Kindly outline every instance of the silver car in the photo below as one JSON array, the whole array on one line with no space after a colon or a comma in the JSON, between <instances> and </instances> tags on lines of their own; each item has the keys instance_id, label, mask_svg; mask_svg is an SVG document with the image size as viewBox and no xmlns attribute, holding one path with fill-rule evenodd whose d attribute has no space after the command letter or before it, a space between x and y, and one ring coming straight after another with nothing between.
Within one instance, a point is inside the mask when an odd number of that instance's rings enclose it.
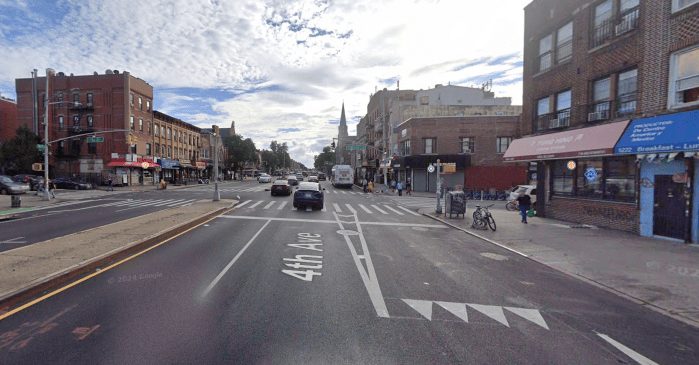
<instances>
[{"instance_id":1,"label":"silver car","mask_svg":"<svg viewBox=\"0 0 699 365\"><path fill-rule=\"evenodd\" d=\"M22 194L26 193L30 191L30 186L27 184L14 182L9 176L0 175L0 194L4 195L7 194Z\"/></svg>"},{"instance_id":2,"label":"silver car","mask_svg":"<svg viewBox=\"0 0 699 365\"><path fill-rule=\"evenodd\" d=\"M266 174L263 174L258 177L258 182L261 183L270 183L272 182L272 178L270 175Z\"/></svg>"}]
</instances>

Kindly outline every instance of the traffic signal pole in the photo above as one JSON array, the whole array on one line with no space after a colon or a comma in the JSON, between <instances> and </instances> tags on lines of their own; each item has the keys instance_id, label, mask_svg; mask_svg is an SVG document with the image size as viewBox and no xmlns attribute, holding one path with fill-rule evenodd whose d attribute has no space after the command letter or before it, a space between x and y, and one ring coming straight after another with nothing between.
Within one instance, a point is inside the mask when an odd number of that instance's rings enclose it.
<instances>
[{"instance_id":1,"label":"traffic signal pole","mask_svg":"<svg viewBox=\"0 0 699 365\"><path fill-rule=\"evenodd\" d=\"M218 189L218 147L217 149L218 141L219 127L215 125L213 126L214 134L213 132L214 138L214 173L215 187L214 192L213 201L220 201L220 193Z\"/></svg>"}]
</instances>

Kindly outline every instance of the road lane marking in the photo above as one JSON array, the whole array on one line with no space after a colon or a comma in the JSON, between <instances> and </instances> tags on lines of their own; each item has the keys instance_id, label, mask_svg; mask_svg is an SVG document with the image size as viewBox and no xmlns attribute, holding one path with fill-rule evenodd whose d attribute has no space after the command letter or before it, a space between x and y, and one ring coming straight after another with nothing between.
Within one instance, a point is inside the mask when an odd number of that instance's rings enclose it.
<instances>
[{"instance_id":1,"label":"road lane marking","mask_svg":"<svg viewBox=\"0 0 699 365\"><path fill-rule=\"evenodd\" d=\"M287 203L287 201L283 201L279 207L276 209L280 210L284 208L284 207Z\"/></svg>"},{"instance_id":2,"label":"road lane marking","mask_svg":"<svg viewBox=\"0 0 699 365\"><path fill-rule=\"evenodd\" d=\"M386 205L384 205L385 208L390 210L398 214L399 215L404 215L404 214Z\"/></svg>"},{"instance_id":3,"label":"road lane marking","mask_svg":"<svg viewBox=\"0 0 699 365\"><path fill-rule=\"evenodd\" d=\"M28 241L15 241L19 239L26 238L24 237L18 237L16 238L11 239L4 241L0 241L0 244L5 243L25 243Z\"/></svg>"},{"instance_id":4,"label":"road lane marking","mask_svg":"<svg viewBox=\"0 0 699 365\"><path fill-rule=\"evenodd\" d=\"M163 201L162 201L157 204L153 205L156 206L158 206L170 204L178 200L172 199L168 199Z\"/></svg>"},{"instance_id":5,"label":"road lane marking","mask_svg":"<svg viewBox=\"0 0 699 365\"><path fill-rule=\"evenodd\" d=\"M248 207L249 208L254 208L258 205L262 203L264 201L258 201L258 202Z\"/></svg>"},{"instance_id":6,"label":"road lane marking","mask_svg":"<svg viewBox=\"0 0 699 365\"><path fill-rule=\"evenodd\" d=\"M363 205L362 204L358 204L359 207L361 208L366 212L370 214L372 214L374 213Z\"/></svg>"},{"instance_id":7,"label":"road lane marking","mask_svg":"<svg viewBox=\"0 0 699 365\"><path fill-rule=\"evenodd\" d=\"M172 207L184 204L185 203L191 201L189 200L182 200L166 206L171 207Z\"/></svg>"},{"instance_id":8,"label":"road lane marking","mask_svg":"<svg viewBox=\"0 0 699 365\"><path fill-rule=\"evenodd\" d=\"M263 210L264 208L265 210L270 208L275 202L276 201L272 201L264 207L263 206Z\"/></svg>"},{"instance_id":9,"label":"road lane marking","mask_svg":"<svg viewBox=\"0 0 699 365\"><path fill-rule=\"evenodd\" d=\"M421 216L421 214L414 212L413 211L408 209L401 206L399 206L397 207L413 215L417 216Z\"/></svg>"},{"instance_id":10,"label":"road lane marking","mask_svg":"<svg viewBox=\"0 0 699 365\"><path fill-rule=\"evenodd\" d=\"M327 212L326 205L327 204L323 204L323 209L322 207L321 211L326 212Z\"/></svg>"},{"instance_id":11,"label":"road lane marking","mask_svg":"<svg viewBox=\"0 0 699 365\"><path fill-rule=\"evenodd\" d=\"M354 221L360 241L362 249L362 258L361 260L352 242L349 234L343 234L344 237L363 282L378 316L385 318L389 318L389 314L378 282L369 250L362 229L361 225L356 214L354 214ZM345 231L344 225L337 214L333 213L341 231ZM366 264L366 271L361 261L362 259Z\"/></svg>"},{"instance_id":12,"label":"road lane marking","mask_svg":"<svg viewBox=\"0 0 699 365\"><path fill-rule=\"evenodd\" d=\"M338 223L334 220L320 220L312 219L290 218L282 218L260 217L243 216L226 215L219 218L237 219L260 220L268 220L277 221L296 222L319 223ZM361 222L362 225L390 226L409 227L418 227L442 229L450 229L452 228L442 224L438 225L425 224L409 223L380 222L379 222ZM355 222L351 221L342 223L355 224Z\"/></svg>"},{"instance_id":13,"label":"road lane marking","mask_svg":"<svg viewBox=\"0 0 699 365\"><path fill-rule=\"evenodd\" d=\"M341 213L342 213L342 211L338 204L337 203L333 203L334 209L335 207L336 212Z\"/></svg>"},{"instance_id":14,"label":"road lane marking","mask_svg":"<svg viewBox=\"0 0 699 365\"><path fill-rule=\"evenodd\" d=\"M153 200L149 200L151 201L143 201L139 203L129 205L129 208L118 210L115 212L119 212L132 209L148 206L149 206L156 201Z\"/></svg>"},{"instance_id":15,"label":"road lane marking","mask_svg":"<svg viewBox=\"0 0 699 365\"><path fill-rule=\"evenodd\" d=\"M372 207L378 211L383 214L388 214L387 212L381 209L376 205L371 205Z\"/></svg>"},{"instance_id":16,"label":"road lane marking","mask_svg":"<svg viewBox=\"0 0 699 365\"><path fill-rule=\"evenodd\" d=\"M347 206L348 210L354 214L358 213L357 212L350 204L344 204Z\"/></svg>"},{"instance_id":17,"label":"road lane marking","mask_svg":"<svg viewBox=\"0 0 699 365\"><path fill-rule=\"evenodd\" d=\"M641 365L658 365L657 363L639 354L631 349L620 343L614 340L608 336L600 333L595 333L600 337L612 345L635 361Z\"/></svg>"},{"instance_id":18,"label":"road lane marking","mask_svg":"<svg viewBox=\"0 0 699 365\"><path fill-rule=\"evenodd\" d=\"M350 192L348 193L353 195L356 193L354 192Z\"/></svg>"},{"instance_id":19,"label":"road lane marking","mask_svg":"<svg viewBox=\"0 0 699 365\"><path fill-rule=\"evenodd\" d=\"M213 288L226 273L243 253L248 247L266 227L272 220L268 220L257 232L239 252L233 259L221 272L211 283L205 290L201 296L203 299Z\"/></svg>"},{"instance_id":20,"label":"road lane marking","mask_svg":"<svg viewBox=\"0 0 699 365\"><path fill-rule=\"evenodd\" d=\"M251 202L251 200L248 200L240 204L236 205L235 209L236 208L239 208Z\"/></svg>"}]
</instances>

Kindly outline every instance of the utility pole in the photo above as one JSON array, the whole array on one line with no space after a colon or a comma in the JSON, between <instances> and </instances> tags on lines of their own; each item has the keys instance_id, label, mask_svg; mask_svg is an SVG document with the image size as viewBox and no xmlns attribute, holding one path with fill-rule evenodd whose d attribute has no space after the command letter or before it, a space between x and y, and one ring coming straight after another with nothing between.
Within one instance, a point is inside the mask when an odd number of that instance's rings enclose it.
<instances>
[{"instance_id":1,"label":"utility pole","mask_svg":"<svg viewBox=\"0 0 699 365\"><path fill-rule=\"evenodd\" d=\"M49 107L49 97L50 93L49 88L49 74L55 72L52 68L46 68L46 87L45 92L46 98L44 101L45 105L44 126L44 169L45 185L43 201L50 201L48 178L49 180L49 174L48 170L49 166L49 139L48 135L49 129L49 121L48 117Z\"/></svg>"},{"instance_id":2,"label":"utility pole","mask_svg":"<svg viewBox=\"0 0 699 365\"><path fill-rule=\"evenodd\" d=\"M217 147L218 143L219 127L216 125L213 126L214 146L214 173L215 185L213 201L220 201L220 193L218 189L218 151Z\"/></svg>"},{"instance_id":3,"label":"utility pole","mask_svg":"<svg viewBox=\"0 0 699 365\"><path fill-rule=\"evenodd\" d=\"M439 159L438 158L436 167L437 171L437 179L436 183L437 195L437 200L436 213L441 215L442 211L440 198L441 196L441 187L440 172L441 164Z\"/></svg>"}]
</instances>

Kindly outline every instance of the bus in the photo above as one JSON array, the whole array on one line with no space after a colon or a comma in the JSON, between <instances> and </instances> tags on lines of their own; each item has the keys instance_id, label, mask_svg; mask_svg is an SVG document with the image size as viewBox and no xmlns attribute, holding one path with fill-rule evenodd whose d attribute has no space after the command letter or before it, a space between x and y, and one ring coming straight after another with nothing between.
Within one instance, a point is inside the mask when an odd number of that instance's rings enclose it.
<instances>
[{"instance_id":1,"label":"bus","mask_svg":"<svg viewBox=\"0 0 699 365\"><path fill-rule=\"evenodd\" d=\"M354 174L353 170L350 165L334 165L332 168L330 178L331 184L335 187L352 187L354 180Z\"/></svg>"}]
</instances>

